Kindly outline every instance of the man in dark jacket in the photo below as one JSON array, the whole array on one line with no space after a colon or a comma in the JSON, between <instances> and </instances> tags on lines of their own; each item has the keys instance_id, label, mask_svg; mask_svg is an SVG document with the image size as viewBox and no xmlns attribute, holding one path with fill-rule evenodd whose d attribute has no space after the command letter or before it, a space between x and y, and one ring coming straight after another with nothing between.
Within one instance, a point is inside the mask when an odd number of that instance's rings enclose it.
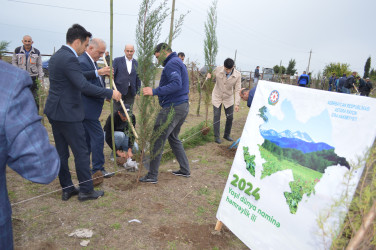
<instances>
[{"instance_id":1,"label":"man in dark jacket","mask_svg":"<svg viewBox=\"0 0 376 250\"><path fill-rule=\"evenodd\" d=\"M260 75L259 70L259 66L257 66L255 70L254 77L254 84L257 84L259 80Z\"/></svg>"},{"instance_id":2,"label":"man in dark jacket","mask_svg":"<svg viewBox=\"0 0 376 250\"><path fill-rule=\"evenodd\" d=\"M334 72L331 77L329 79L329 86L328 91L332 91L332 87L334 83L335 84L337 77L336 79L336 75Z\"/></svg>"},{"instance_id":3,"label":"man in dark jacket","mask_svg":"<svg viewBox=\"0 0 376 250\"><path fill-rule=\"evenodd\" d=\"M129 124L125 113L122 107L114 112L114 132L115 148L117 156L125 158L133 158L133 149L135 144L134 140L134 136L131 129L129 128ZM104 128L105 136L105 140L109 147L113 150L112 136L111 131L111 115L109 115L106 121ZM134 127L136 126L136 119L134 114L130 114L130 107L128 104L124 104L127 111L130 116L130 118Z\"/></svg>"},{"instance_id":4,"label":"man in dark jacket","mask_svg":"<svg viewBox=\"0 0 376 250\"><path fill-rule=\"evenodd\" d=\"M181 141L179 140L178 136L181 128L186 118L189 111L188 97L189 89L189 80L187 70L181 59L177 56L176 52L172 52L171 48L165 43L161 43L156 46L154 54L159 61L164 59L163 64L164 68L161 77L159 86L155 89L148 87L143 88L143 94L151 96L153 95L157 95L159 99L159 103L162 108L157 117L154 127L154 131L158 131L161 125L164 125L172 108L174 111L174 115L171 122L161 135L157 139L154 144L150 166L148 174L138 180L141 182L157 183L158 171L163 149L166 139L168 139L171 148L180 166L180 170L171 172L176 176L190 177L190 172L189 163Z\"/></svg>"},{"instance_id":5,"label":"man in dark jacket","mask_svg":"<svg viewBox=\"0 0 376 250\"><path fill-rule=\"evenodd\" d=\"M369 96L370 92L372 88L372 82L371 84L369 77L368 79L367 77L365 82L363 79L358 80L360 81L359 87L359 91L361 96Z\"/></svg>"},{"instance_id":6,"label":"man in dark jacket","mask_svg":"<svg viewBox=\"0 0 376 250\"><path fill-rule=\"evenodd\" d=\"M131 106L131 110L135 99L136 94L138 93L141 85L141 82L138 76L137 70L138 66L138 62L133 58L135 51L133 45L127 44L124 50L125 56L115 58L113 62L114 81L118 90L121 92L123 101ZM121 107L120 102L115 105L115 110Z\"/></svg>"},{"instance_id":7,"label":"man in dark jacket","mask_svg":"<svg viewBox=\"0 0 376 250\"><path fill-rule=\"evenodd\" d=\"M51 125L56 147L61 161L61 166L59 174L59 178L63 191L62 196L62 200L66 201L74 195L78 195L78 199L81 201L96 199L104 195L104 191L97 191L93 189L93 183L90 171L90 158L85 137L85 131L82 122L85 116L81 96L82 93L88 96L120 100L121 95L118 91L102 88L94 85L88 82L83 74L77 57L83 53L88 45L91 34L85 28L78 24L74 24L67 32L66 39L66 45L63 45L51 58L49 62L50 82L49 94L46 103L44 112L47 116ZM73 184L68 164L69 152L69 146L74 154L75 165L80 188L78 190Z\"/></svg>"},{"instance_id":8,"label":"man in dark jacket","mask_svg":"<svg viewBox=\"0 0 376 250\"><path fill-rule=\"evenodd\" d=\"M351 93L351 89L354 88L355 84L355 78L357 74L358 73L354 71L354 72L351 73L353 74L349 76L346 80L344 84L343 90L343 94L344 93L350 94Z\"/></svg>"},{"instance_id":9,"label":"man in dark jacket","mask_svg":"<svg viewBox=\"0 0 376 250\"><path fill-rule=\"evenodd\" d=\"M92 173L94 174L99 171L98 175L103 174L104 178L108 178L114 175L114 173L110 173L105 170L104 167L105 160L103 151L104 147L104 138L101 124L100 123L99 118L102 112L104 102L104 98L93 97L82 94L82 100L85 113L85 117L83 121L86 137L86 141L92 161ZM110 74L110 67L98 68L97 61L104 55L106 48L106 44L102 39L96 38L90 39L90 41L85 53L78 57L83 74L90 83L101 88L106 88L104 80L102 76Z\"/></svg>"},{"instance_id":10,"label":"man in dark jacket","mask_svg":"<svg viewBox=\"0 0 376 250\"><path fill-rule=\"evenodd\" d=\"M345 72L342 77L339 78L338 85L338 92L343 92L344 85L346 81L347 78Z\"/></svg>"}]
</instances>

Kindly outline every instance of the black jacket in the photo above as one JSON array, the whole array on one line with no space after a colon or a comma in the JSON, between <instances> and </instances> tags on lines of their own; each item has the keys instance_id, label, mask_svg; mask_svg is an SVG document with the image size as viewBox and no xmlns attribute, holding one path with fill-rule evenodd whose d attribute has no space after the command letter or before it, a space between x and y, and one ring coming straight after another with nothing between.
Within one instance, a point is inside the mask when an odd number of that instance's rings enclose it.
<instances>
[{"instance_id":1,"label":"black jacket","mask_svg":"<svg viewBox=\"0 0 376 250\"><path fill-rule=\"evenodd\" d=\"M124 132L130 139L129 140L129 148L132 148L134 143L134 136L130 127L129 129L129 125L128 121L123 122L118 114L119 113L114 113L114 131ZM104 128L105 134L106 132L105 139L105 140L109 147L113 150L112 145L111 124L111 115L109 115L106 121ZM134 115L132 114L131 113L130 118L132 121L133 126L135 127L136 123L136 119ZM116 150L124 150L126 151L128 149L116 148Z\"/></svg>"}]
</instances>

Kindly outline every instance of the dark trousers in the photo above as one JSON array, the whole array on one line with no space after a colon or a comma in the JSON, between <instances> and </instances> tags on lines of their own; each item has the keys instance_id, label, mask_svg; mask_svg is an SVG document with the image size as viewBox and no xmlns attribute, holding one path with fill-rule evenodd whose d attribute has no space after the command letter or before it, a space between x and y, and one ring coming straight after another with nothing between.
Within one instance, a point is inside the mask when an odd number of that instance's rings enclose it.
<instances>
[{"instance_id":1,"label":"dark trousers","mask_svg":"<svg viewBox=\"0 0 376 250\"><path fill-rule=\"evenodd\" d=\"M221 111L222 103L217 109L213 104L213 111L214 115L213 124L214 134L215 138L219 138L220 136L220 123ZM226 117L226 122L225 126L224 137L230 136L232 126L234 107L234 105L231 106L227 108L224 108Z\"/></svg>"},{"instance_id":2,"label":"dark trousers","mask_svg":"<svg viewBox=\"0 0 376 250\"><path fill-rule=\"evenodd\" d=\"M135 96L132 96L131 92L131 88L129 86L127 94L125 95L122 94L122 99L124 103L124 104L128 104L129 105L131 110L133 109L134 102L135 100ZM114 101L114 110L117 110L121 108L121 103L119 102Z\"/></svg>"},{"instance_id":3,"label":"dark trousers","mask_svg":"<svg viewBox=\"0 0 376 250\"><path fill-rule=\"evenodd\" d=\"M100 123L99 120L90 120L84 119L83 124L85 131L86 137L87 147L89 151L89 156L91 153L92 167L92 173L94 173L98 171L99 170L104 170L103 166L105 162L103 150L104 150L104 133Z\"/></svg>"},{"instance_id":4,"label":"dark trousers","mask_svg":"<svg viewBox=\"0 0 376 250\"><path fill-rule=\"evenodd\" d=\"M12 224L12 220L10 215L9 217L4 224L0 224L0 249L3 250L13 250L13 241Z\"/></svg>"},{"instance_id":5,"label":"dark trousers","mask_svg":"<svg viewBox=\"0 0 376 250\"><path fill-rule=\"evenodd\" d=\"M73 184L68 164L68 159L70 155L68 145L71 149L74 156L77 177L80 183L80 191L85 193L93 191L93 186L92 177L90 171L90 157L86 142L84 126L83 126L82 122L67 122L55 121L50 119L50 121L57 151L59 155L61 164L59 175L60 184L65 191L73 190Z\"/></svg>"},{"instance_id":6,"label":"dark trousers","mask_svg":"<svg viewBox=\"0 0 376 250\"><path fill-rule=\"evenodd\" d=\"M189 111L189 103L184 103L174 107L162 108L157 117L154 127L154 131L158 131L161 125L163 125L167 120L171 108L174 108L174 116L172 120L168 126L157 139L154 144L152 149L150 167L148 175L153 178L157 178L158 174L159 166L163 151L164 146L167 138L171 148L180 166L181 171L186 174L190 174L189 163L183 146L181 142L178 137L181 128L186 118Z\"/></svg>"},{"instance_id":7,"label":"dark trousers","mask_svg":"<svg viewBox=\"0 0 376 250\"><path fill-rule=\"evenodd\" d=\"M37 108L38 112L39 115L39 100L38 89L39 89L37 84L36 82L37 78L35 77L30 77L32 78L32 82L33 82L31 86L30 85L30 89L34 98Z\"/></svg>"}]
</instances>

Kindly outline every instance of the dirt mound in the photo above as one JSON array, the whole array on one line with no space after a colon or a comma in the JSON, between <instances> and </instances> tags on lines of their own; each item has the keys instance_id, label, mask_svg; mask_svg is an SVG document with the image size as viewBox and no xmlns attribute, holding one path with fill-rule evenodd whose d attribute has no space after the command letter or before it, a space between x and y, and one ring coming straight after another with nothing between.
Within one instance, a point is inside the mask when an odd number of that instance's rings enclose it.
<instances>
[{"instance_id":1,"label":"dirt mound","mask_svg":"<svg viewBox=\"0 0 376 250\"><path fill-rule=\"evenodd\" d=\"M199 225L185 222L179 225L165 226L160 227L151 235L154 237L159 239L159 240L172 242L173 241L177 241L189 245L195 249L212 249L214 246L218 248L229 248L229 239L231 236L230 231L226 228L222 229L222 231L218 232L214 230L215 224Z\"/></svg>"}]
</instances>

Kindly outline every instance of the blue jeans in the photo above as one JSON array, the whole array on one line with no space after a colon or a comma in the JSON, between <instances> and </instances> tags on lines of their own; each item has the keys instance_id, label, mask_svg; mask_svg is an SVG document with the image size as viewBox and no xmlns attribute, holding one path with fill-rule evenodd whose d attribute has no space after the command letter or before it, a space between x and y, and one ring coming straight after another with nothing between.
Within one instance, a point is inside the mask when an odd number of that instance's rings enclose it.
<instances>
[{"instance_id":1,"label":"blue jeans","mask_svg":"<svg viewBox=\"0 0 376 250\"><path fill-rule=\"evenodd\" d=\"M123 151L127 151L129 148L129 138L124 132L116 131L114 133L115 146L117 149L122 148ZM137 152L139 148L138 149L138 145L135 141L132 150L133 152Z\"/></svg>"},{"instance_id":2,"label":"blue jeans","mask_svg":"<svg viewBox=\"0 0 376 250\"><path fill-rule=\"evenodd\" d=\"M343 87L342 90L343 93L350 94L350 92L351 94L350 89Z\"/></svg>"}]
</instances>

